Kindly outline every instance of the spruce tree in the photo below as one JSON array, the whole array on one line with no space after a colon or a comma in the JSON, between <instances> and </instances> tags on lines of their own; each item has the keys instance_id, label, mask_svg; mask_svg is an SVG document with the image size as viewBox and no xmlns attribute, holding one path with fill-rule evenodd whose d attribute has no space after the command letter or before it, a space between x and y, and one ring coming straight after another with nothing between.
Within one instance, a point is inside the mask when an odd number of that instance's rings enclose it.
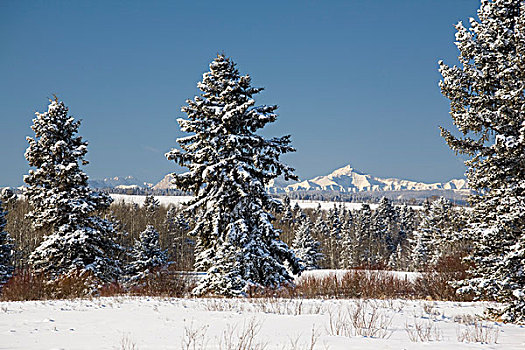
<instances>
[{"instance_id":1,"label":"spruce tree","mask_svg":"<svg viewBox=\"0 0 525 350\"><path fill-rule=\"evenodd\" d=\"M320 262L324 257L320 250L320 243L313 238L311 234L311 220L306 219L301 221L298 227L295 231L295 236L292 244L292 248L294 251L296 256L300 259L306 270L320 269Z\"/></svg>"},{"instance_id":2,"label":"spruce tree","mask_svg":"<svg viewBox=\"0 0 525 350\"><path fill-rule=\"evenodd\" d=\"M104 281L114 280L121 272L118 260L113 259L120 253L121 249L114 241L115 231L112 223L95 215L97 211L105 210L111 204L111 198L106 194L95 192L88 188L87 176L79 167L88 163L84 158L87 151L87 142L77 135L80 122L68 115L68 108L56 98L50 102L46 113L36 113L32 128L35 133L35 138L27 138L29 145L25 155L32 168L24 178L27 185L25 195L32 208L28 215L35 229L42 230L46 236L29 258L35 270L46 274L53 278L73 271L82 272L90 271L94 276Z\"/></svg>"},{"instance_id":3,"label":"spruce tree","mask_svg":"<svg viewBox=\"0 0 525 350\"><path fill-rule=\"evenodd\" d=\"M372 228L374 235L375 245L374 247L383 262L389 261L390 257L396 248L397 237L397 229L394 224L398 221L395 209L388 198L382 197L377 208L372 217Z\"/></svg>"},{"instance_id":4,"label":"spruce tree","mask_svg":"<svg viewBox=\"0 0 525 350\"><path fill-rule=\"evenodd\" d=\"M288 196L285 196L283 200L283 213L281 217L280 222L281 224L285 225L288 230L291 228L295 221L293 209L292 210L290 199Z\"/></svg>"},{"instance_id":5,"label":"spruce tree","mask_svg":"<svg viewBox=\"0 0 525 350\"><path fill-rule=\"evenodd\" d=\"M440 61L440 71L443 78L440 84L442 92L450 101L452 119L463 136L457 137L442 128L442 135L450 147L457 153L465 154L471 157L466 161L469 186L478 193L470 199L474 207L469 234L474 239L475 247L470 259L473 263L469 278L459 283L460 292L474 293L479 297L488 296L506 304L502 310L493 310L507 321L525 322L525 211L525 98L523 88L525 81L525 3L521 0L482 0L477 19L471 18L469 30L460 22L456 27L456 44L460 52L459 59L461 66L449 67Z\"/></svg>"},{"instance_id":6,"label":"spruce tree","mask_svg":"<svg viewBox=\"0 0 525 350\"><path fill-rule=\"evenodd\" d=\"M147 195L144 202L143 207L146 213L146 219L148 224L153 224L154 218L160 207L160 202L152 195Z\"/></svg>"},{"instance_id":7,"label":"spruce tree","mask_svg":"<svg viewBox=\"0 0 525 350\"><path fill-rule=\"evenodd\" d=\"M11 238L9 234L5 229L7 223L6 218L7 212L4 211L1 198L0 201L0 291L3 285L11 278L14 270L13 262L14 250L14 246Z\"/></svg>"},{"instance_id":8,"label":"spruce tree","mask_svg":"<svg viewBox=\"0 0 525 350\"><path fill-rule=\"evenodd\" d=\"M369 204L364 203L357 213L357 221L354 230L356 248L356 257L353 259L354 263L363 266L370 266L375 264L373 252L373 245L371 233L372 219L372 212Z\"/></svg>"},{"instance_id":9,"label":"spruce tree","mask_svg":"<svg viewBox=\"0 0 525 350\"><path fill-rule=\"evenodd\" d=\"M196 270L207 272L195 290L195 294L212 293L226 295L242 295L252 288L265 287L277 288L292 283L294 277L288 272L287 265L295 273L300 273L302 267L292 251L279 237L280 232L272 226L273 217L269 212L282 210L281 202L270 197L265 191L265 186L273 179L281 175L286 179L296 179L292 169L279 161L280 154L295 151L290 145L290 136L266 139L255 132L276 119L276 106L255 106L254 96L263 89L251 86L250 75L241 76L232 60L221 54L209 64L210 71L204 74L202 82L197 83L201 93L192 100L188 100L182 111L188 115L187 119L178 119L181 131L192 134L177 140L182 150L172 149L166 157L189 169L185 174L174 174L174 184L181 190L192 192L195 196L186 210L195 217L196 223L191 233L197 236Z\"/></svg>"},{"instance_id":10,"label":"spruce tree","mask_svg":"<svg viewBox=\"0 0 525 350\"><path fill-rule=\"evenodd\" d=\"M339 209L335 203L334 207L329 210L327 219L329 228L329 233L324 242L326 256L328 267L332 269L336 269L340 267L341 244L342 234L342 224L340 220L340 216Z\"/></svg>"},{"instance_id":11,"label":"spruce tree","mask_svg":"<svg viewBox=\"0 0 525 350\"><path fill-rule=\"evenodd\" d=\"M167 265L167 252L160 249L159 238L159 234L152 225L148 225L144 231L140 233L139 237L136 241L129 255L130 257L130 262L128 266L129 281L132 283L137 282L148 276L154 269Z\"/></svg>"}]
</instances>

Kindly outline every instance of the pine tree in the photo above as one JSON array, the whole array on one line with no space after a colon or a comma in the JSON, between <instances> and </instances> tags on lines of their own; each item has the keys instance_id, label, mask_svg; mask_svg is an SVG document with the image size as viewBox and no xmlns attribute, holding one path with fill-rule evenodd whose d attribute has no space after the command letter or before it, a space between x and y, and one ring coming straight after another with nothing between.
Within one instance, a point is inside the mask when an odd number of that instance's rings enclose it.
<instances>
[{"instance_id":1,"label":"pine tree","mask_svg":"<svg viewBox=\"0 0 525 350\"><path fill-rule=\"evenodd\" d=\"M355 255L355 251L357 248L352 228L353 228L353 217L351 211L346 209L346 207L342 205L340 211L340 220L342 224L341 229L341 267L347 269L353 267L355 263L354 259Z\"/></svg>"},{"instance_id":2,"label":"pine tree","mask_svg":"<svg viewBox=\"0 0 525 350\"><path fill-rule=\"evenodd\" d=\"M330 231L328 226L325 220L323 210L320 210L320 204L314 213L315 222L313 226L312 234L314 239L320 242L323 250L325 252L328 247L325 243L329 236ZM325 253L324 256L323 263L321 267L324 268L330 268L329 261L327 261L327 257Z\"/></svg>"},{"instance_id":3,"label":"pine tree","mask_svg":"<svg viewBox=\"0 0 525 350\"><path fill-rule=\"evenodd\" d=\"M3 285L11 278L14 270L13 261L13 255L14 246L8 232L5 229L7 223L6 220L6 213L3 208L1 198L0 200L0 291Z\"/></svg>"},{"instance_id":4,"label":"pine tree","mask_svg":"<svg viewBox=\"0 0 525 350\"><path fill-rule=\"evenodd\" d=\"M354 231L356 248L356 255L353 260L355 264L369 266L375 264L372 245L373 245L371 234L372 216L372 212L370 206L365 203L358 212L356 225Z\"/></svg>"},{"instance_id":5,"label":"pine tree","mask_svg":"<svg viewBox=\"0 0 525 350\"><path fill-rule=\"evenodd\" d=\"M329 233L324 241L324 244L328 267L332 269L336 269L339 268L341 251L342 225L340 218L339 208L334 203L334 207L329 210L327 220L328 221Z\"/></svg>"},{"instance_id":6,"label":"pine tree","mask_svg":"<svg viewBox=\"0 0 525 350\"><path fill-rule=\"evenodd\" d=\"M422 271L426 269L431 263L433 255L433 250L434 238L432 230L430 227L431 225L429 222L429 218L426 214L422 220L420 225L417 230L413 232L413 235L411 241L410 239L412 247L411 252L411 261L412 269L416 271Z\"/></svg>"},{"instance_id":7,"label":"pine tree","mask_svg":"<svg viewBox=\"0 0 525 350\"><path fill-rule=\"evenodd\" d=\"M129 255L131 261L128 266L129 281L132 283L137 282L148 276L154 269L167 265L167 252L160 249L159 238L159 234L152 225L148 225L144 231L140 233L139 239L136 240L133 248Z\"/></svg>"},{"instance_id":8,"label":"pine tree","mask_svg":"<svg viewBox=\"0 0 525 350\"><path fill-rule=\"evenodd\" d=\"M474 264L469 278L459 283L459 292L471 292L480 297L487 295L505 303L504 309L494 311L508 321L525 322L525 244L525 97L523 91L525 80L525 3L521 0L482 0L477 19L470 19L470 29L466 29L460 21L456 27L456 44L460 52L459 60L462 66L449 67L440 61L440 69L443 79L440 83L442 92L450 101L452 118L463 137L454 137L450 131L442 129L442 135L455 152L471 156L466 162L469 187L479 192L470 199L474 207L469 234L475 241L474 251L470 259Z\"/></svg>"},{"instance_id":9,"label":"pine tree","mask_svg":"<svg viewBox=\"0 0 525 350\"><path fill-rule=\"evenodd\" d=\"M153 224L154 218L160 207L160 202L152 195L147 195L144 202L143 207L146 213L146 217L148 224Z\"/></svg>"},{"instance_id":10,"label":"pine tree","mask_svg":"<svg viewBox=\"0 0 525 350\"><path fill-rule=\"evenodd\" d=\"M313 238L311 234L311 222L308 218L300 222L298 229L295 230L295 237L292 246L296 256L301 260L306 270L320 269L320 262L324 257L320 250L320 243Z\"/></svg>"},{"instance_id":11,"label":"pine tree","mask_svg":"<svg viewBox=\"0 0 525 350\"><path fill-rule=\"evenodd\" d=\"M172 239L172 259L174 259L178 269L185 270L190 269L193 265L193 261L195 241L187 235L190 230L190 225L188 221L184 216L183 211L178 211L173 207L168 210L166 217L166 224L168 233Z\"/></svg>"},{"instance_id":12,"label":"pine tree","mask_svg":"<svg viewBox=\"0 0 525 350\"><path fill-rule=\"evenodd\" d=\"M433 240L433 249L430 263L436 265L442 256L449 255L454 249L454 245L457 244L459 236L454 226L454 220L460 214L455 212L451 202L444 197L440 197L431 204L428 223L431 224L429 228L432 232Z\"/></svg>"},{"instance_id":13,"label":"pine tree","mask_svg":"<svg viewBox=\"0 0 525 350\"><path fill-rule=\"evenodd\" d=\"M281 202L271 198L265 191L265 186L273 179L282 174L285 180L296 179L293 170L279 161L280 154L295 151L290 145L290 136L267 140L256 134L257 130L276 120L276 106L255 106L254 96L263 89L251 87L251 78L247 75L241 76L230 58L220 55L209 65L210 71L204 74L202 82L197 84L202 93L191 100L181 110L188 115L188 119L177 119L182 131L192 135L177 140L183 151L174 149L167 154L168 158L189 169L187 173L174 175L174 183L180 189L194 193L195 197L187 209L197 219L192 233L198 237L197 246L196 269L208 272L194 291L195 294L212 293L226 295L243 295L251 288L266 287L276 288L292 283L293 278L286 268L288 263L293 273L300 273L302 267L290 248L279 239L279 231L273 227L271 211L279 211L283 208Z\"/></svg>"},{"instance_id":14,"label":"pine tree","mask_svg":"<svg viewBox=\"0 0 525 350\"><path fill-rule=\"evenodd\" d=\"M406 256L405 251L409 251L408 247L409 241L409 237L412 237L413 233L415 229L415 213L413 209L404 203L403 205L397 208L399 221L399 230L397 239L396 246L395 268L401 270L406 270L408 267L407 254Z\"/></svg>"},{"instance_id":15,"label":"pine tree","mask_svg":"<svg viewBox=\"0 0 525 350\"><path fill-rule=\"evenodd\" d=\"M376 253L380 256L382 261L385 262L389 261L390 257L396 248L397 237L397 228L395 228L395 224L398 220L395 209L388 198L382 197L377 208L372 217L372 228L374 236L375 245L374 246Z\"/></svg>"},{"instance_id":16,"label":"pine tree","mask_svg":"<svg viewBox=\"0 0 525 350\"><path fill-rule=\"evenodd\" d=\"M111 199L108 195L92 191L88 187L87 176L79 167L88 163L83 159L87 151L87 143L77 133L81 122L68 115L68 108L56 98L50 101L47 113L36 113L32 128L35 133L35 138L27 138L29 145L25 155L32 168L24 179L27 185L25 195L32 209L28 216L32 221L34 227L43 231L46 235L41 243L29 258L35 270L48 274L52 278L75 271L90 272L103 281L116 279L121 272L118 261L114 259L122 249L113 240L115 234L113 224L93 214L97 211L102 211L109 207Z\"/></svg>"},{"instance_id":17,"label":"pine tree","mask_svg":"<svg viewBox=\"0 0 525 350\"><path fill-rule=\"evenodd\" d=\"M295 221L294 216L293 210L291 206L290 198L286 195L283 200L283 213L281 218L280 223L286 225L287 228L290 229Z\"/></svg>"}]
</instances>

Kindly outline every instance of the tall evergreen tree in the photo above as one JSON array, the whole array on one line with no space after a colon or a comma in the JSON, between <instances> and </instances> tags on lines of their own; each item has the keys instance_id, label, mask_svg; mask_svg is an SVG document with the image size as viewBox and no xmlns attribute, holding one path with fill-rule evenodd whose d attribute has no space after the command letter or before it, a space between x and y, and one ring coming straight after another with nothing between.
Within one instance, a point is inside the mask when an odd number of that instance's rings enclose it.
<instances>
[{"instance_id":1,"label":"tall evergreen tree","mask_svg":"<svg viewBox=\"0 0 525 350\"><path fill-rule=\"evenodd\" d=\"M324 241L326 260L328 267L332 269L336 269L340 267L341 242L342 236L342 224L340 220L340 216L339 207L334 203L334 207L329 210L327 219L329 228L329 233L326 237Z\"/></svg>"},{"instance_id":2,"label":"tall evergreen tree","mask_svg":"<svg viewBox=\"0 0 525 350\"><path fill-rule=\"evenodd\" d=\"M25 154L30 166L34 167L24 179L28 186L25 193L32 209L28 215L36 229L41 229L47 235L31 256L31 262L34 268L53 277L76 270L92 272L97 278L107 281L115 279L121 272L118 260L114 259L122 249L114 241L114 228L112 223L95 215L95 212L103 210L109 207L111 199L108 195L92 191L88 186L88 177L79 167L88 163L84 157L87 152L87 142L77 135L80 122L68 115L68 108L56 98L50 101L47 113L36 113L32 128L35 133L35 138L27 138L29 146Z\"/></svg>"},{"instance_id":3,"label":"tall evergreen tree","mask_svg":"<svg viewBox=\"0 0 525 350\"><path fill-rule=\"evenodd\" d=\"M247 75L241 76L232 60L221 54L209 64L210 71L204 74L202 82L197 83L202 94L189 101L181 110L188 115L188 119L177 119L182 131L192 135L177 140L182 150L173 149L166 157L189 169L185 174L174 174L174 182L181 190L194 192L195 197L187 209L196 216L196 223L192 233L198 236L197 246L196 269L208 272L193 292L197 294L211 293L227 295L241 295L253 287L278 287L291 283L294 279L287 269L286 262L294 273L300 273L302 267L292 251L279 237L279 231L273 227L271 210L281 211L282 203L265 193L265 185L278 176L283 175L285 180L296 179L292 169L279 161L280 154L295 151L290 145L290 136L267 140L256 134L257 130L276 120L276 106L255 106L254 96L263 89L251 87L251 78Z\"/></svg>"},{"instance_id":4,"label":"tall evergreen tree","mask_svg":"<svg viewBox=\"0 0 525 350\"><path fill-rule=\"evenodd\" d=\"M162 267L167 264L167 252L160 249L159 238L159 234L152 225L148 225L144 231L140 233L140 237L136 240L133 248L129 254L131 260L128 266L129 281L133 283L146 277L156 268Z\"/></svg>"},{"instance_id":5,"label":"tall evergreen tree","mask_svg":"<svg viewBox=\"0 0 525 350\"><path fill-rule=\"evenodd\" d=\"M154 218L160 207L160 202L152 195L147 195L144 202L143 207L146 213L146 217L148 225L149 224L154 224Z\"/></svg>"},{"instance_id":6,"label":"tall evergreen tree","mask_svg":"<svg viewBox=\"0 0 525 350\"><path fill-rule=\"evenodd\" d=\"M311 234L311 220L306 219L301 221L298 227L295 231L295 235L292 247L296 255L302 262L306 270L311 270L320 268L320 262L324 257L320 250L320 243L313 238Z\"/></svg>"},{"instance_id":7,"label":"tall evergreen tree","mask_svg":"<svg viewBox=\"0 0 525 350\"><path fill-rule=\"evenodd\" d=\"M450 101L452 118L463 137L454 137L450 131L442 129L442 135L454 152L469 155L470 159L466 161L469 186L479 193L471 198L475 210L470 225L471 235L476 243L471 259L474 264L469 278L460 283L460 292L472 292L479 296L489 295L504 303L506 307L495 312L510 321L525 322L525 160L525 2L521 0L482 0L477 19L471 18L469 30L460 22L456 27L456 44L460 52L459 59L461 66L449 67L440 61L440 71L443 77L440 85L442 92Z\"/></svg>"},{"instance_id":8,"label":"tall evergreen tree","mask_svg":"<svg viewBox=\"0 0 525 350\"><path fill-rule=\"evenodd\" d=\"M358 212L356 224L354 230L356 248L356 255L353 260L355 264L367 266L374 265L375 263L373 252L373 245L371 233L372 219L372 212L369 204L364 203Z\"/></svg>"},{"instance_id":9,"label":"tall evergreen tree","mask_svg":"<svg viewBox=\"0 0 525 350\"><path fill-rule=\"evenodd\" d=\"M372 227L375 244L374 247L378 256L380 256L383 263L389 261L390 257L396 248L397 236L397 229L395 224L398 220L396 211L388 198L382 197L377 208L372 217Z\"/></svg>"},{"instance_id":10,"label":"tall evergreen tree","mask_svg":"<svg viewBox=\"0 0 525 350\"><path fill-rule=\"evenodd\" d=\"M14 270L13 261L14 246L9 234L5 229L7 223L6 220L6 213L3 208L1 198L0 201L0 290L5 283L11 278Z\"/></svg>"}]
</instances>

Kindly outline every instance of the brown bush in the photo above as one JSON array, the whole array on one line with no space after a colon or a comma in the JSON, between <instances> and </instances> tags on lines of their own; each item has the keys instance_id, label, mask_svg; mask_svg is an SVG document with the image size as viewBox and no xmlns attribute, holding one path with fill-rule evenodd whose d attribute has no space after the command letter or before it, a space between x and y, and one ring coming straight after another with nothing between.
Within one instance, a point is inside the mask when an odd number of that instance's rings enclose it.
<instances>
[{"instance_id":1,"label":"brown bush","mask_svg":"<svg viewBox=\"0 0 525 350\"><path fill-rule=\"evenodd\" d=\"M48 282L48 288L53 299L67 299L82 298L88 296L97 294L97 287L100 283L91 272L77 270L61 276L54 280Z\"/></svg>"},{"instance_id":2,"label":"brown bush","mask_svg":"<svg viewBox=\"0 0 525 350\"><path fill-rule=\"evenodd\" d=\"M346 273L342 276L338 277L334 274L322 278L306 277L300 280L295 288L294 295L306 298L330 297L333 298L361 298L365 299L372 298L382 299L389 298L402 298L413 297L415 293L413 284L409 281L405 279L400 279L395 276L383 271L379 271L354 270Z\"/></svg>"},{"instance_id":3,"label":"brown bush","mask_svg":"<svg viewBox=\"0 0 525 350\"><path fill-rule=\"evenodd\" d=\"M46 284L46 280L44 276L39 274L33 273L31 270L25 269L23 270L17 270L14 275L3 287L1 291L1 299L7 301L18 301L41 300L50 298L48 286Z\"/></svg>"},{"instance_id":4,"label":"brown bush","mask_svg":"<svg viewBox=\"0 0 525 350\"><path fill-rule=\"evenodd\" d=\"M456 280L460 280L466 278L467 274L468 265L464 263L463 258L459 255L455 255L453 256L445 256L440 259L433 270L422 273L421 277L417 278L414 283L414 287L417 294L417 297L436 300L461 301L470 301L474 298L472 295L462 294L460 295L456 293L456 290L451 283Z\"/></svg>"},{"instance_id":5,"label":"brown bush","mask_svg":"<svg viewBox=\"0 0 525 350\"><path fill-rule=\"evenodd\" d=\"M168 267L166 268L159 269L147 275L144 279L137 282L134 287L130 288L129 292L131 295L144 296L178 297L187 296L196 285L196 281L194 275L179 271L172 267Z\"/></svg>"}]
</instances>

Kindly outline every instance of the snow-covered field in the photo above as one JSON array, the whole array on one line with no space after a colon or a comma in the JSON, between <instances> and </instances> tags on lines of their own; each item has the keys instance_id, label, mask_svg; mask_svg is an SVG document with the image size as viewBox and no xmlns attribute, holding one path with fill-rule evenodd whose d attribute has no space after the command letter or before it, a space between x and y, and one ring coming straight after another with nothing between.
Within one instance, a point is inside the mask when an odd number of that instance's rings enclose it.
<instances>
[{"instance_id":1,"label":"snow-covered field","mask_svg":"<svg viewBox=\"0 0 525 350\"><path fill-rule=\"evenodd\" d=\"M355 300L297 300L239 299L166 299L121 297L86 300L70 300L27 302L0 302L0 349L112 349L131 350L156 349L333 349L525 349L525 327L486 321L476 323L476 315L482 314L486 303L472 303L390 300L373 300L366 302ZM252 346L244 348L238 346L242 340L251 342ZM377 316L375 325L369 326L372 313ZM477 339L489 342L484 344L473 342ZM472 342L463 342L468 336Z\"/></svg>"},{"instance_id":2,"label":"snow-covered field","mask_svg":"<svg viewBox=\"0 0 525 350\"><path fill-rule=\"evenodd\" d=\"M354 210L361 209L362 203L337 202L323 201L291 200L291 205L294 206L296 202L301 208L316 208L321 204L321 209L326 210L333 208L335 204L339 205L343 204L347 209ZM192 196L155 196L161 205L167 206L171 204L178 205L182 204L192 199ZM140 205L144 204L145 196L141 195L110 194L115 202L136 203ZM378 204L370 204L370 209L375 210L377 208ZM415 209L420 209L420 206L411 206Z\"/></svg>"},{"instance_id":3,"label":"snow-covered field","mask_svg":"<svg viewBox=\"0 0 525 350\"><path fill-rule=\"evenodd\" d=\"M328 269L320 269L316 270L310 270L304 271L299 277L295 277L297 282L302 279L309 277L313 277L317 279L321 279L332 276L336 276L338 279L342 278L345 274L356 270L336 269L338 270ZM357 270L361 272L372 272L375 274L393 275L396 279L403 280L407 280L412 282L422 275L421 273L417 272L395 271L381 270Z\"/></svg>"}]
</instances>

